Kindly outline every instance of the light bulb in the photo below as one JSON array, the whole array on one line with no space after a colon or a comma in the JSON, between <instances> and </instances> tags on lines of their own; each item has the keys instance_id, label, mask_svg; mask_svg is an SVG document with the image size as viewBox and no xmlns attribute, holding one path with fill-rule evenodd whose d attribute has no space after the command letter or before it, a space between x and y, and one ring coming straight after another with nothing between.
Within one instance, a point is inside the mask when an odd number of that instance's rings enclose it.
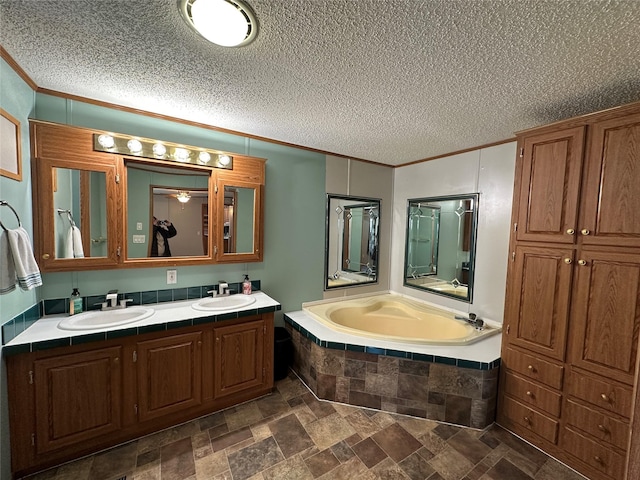
<instances>
[{"instance_id":1,"label":"light bulb","mask_svg":"<svg viewBox=\"0 0 640 480\"><path fill-rule=\"evenodd\" d=\"M115 144L115 140L114 139L111 135L105 134L101 134L98 138L98 143L104 148L113 148Z\"/></svg>"},{"instance_id":2,"label":"light bulb","mask_svg":"<svg viewBox=\"0 0 640 480\"><path fill-rule=\"evenodd\" d=\"M190 154L189 151L183 148L176 148L174 152L175 159L181 162L187 162L189 159Z\"/></svg>"},{"instance_id":3,"label":"light bulb","mask_svg":"<svg viewBox=\"0 0 640 480\"><path fill-rule=\"evenodd\" d=\"M219 163L224 166L229 165L229 164L231 161L232 157L231 157L228 155L220 155L218 158Z\"/></svg>"},{"instance_id":4,"label":"light bulb","mask_svg":"<svg viewBox=\"0 0 640 480\"><path fill-rule=\"evenodd\" d=\"M127 146L131 152L132 153L140 153L142 150L142 145L140 141L135 139L132 139L127 142Z\"/></svg>"},{"instance_id":5,"label":"light bulb","mask_svg":"<svg viewBox=\"0 0 640 480\"><path fill-rule=\"evenodd\" d=\"M207 152L203 151L199 153L199 158L198 156L200 163L201 163L205 164L210 162L211 158L211 155Z\"/></svg>"},{"instance_id":6,"label":"light bulb","mask_svg":"<svg viewBox=\"0 0 640 480\"><path fill-rule=\"evenodd\" d=\"M166 147L161 143L155 143L153 146L153 152L155 156L162 157L166 152Z\"/></svg>"}]
</instances>

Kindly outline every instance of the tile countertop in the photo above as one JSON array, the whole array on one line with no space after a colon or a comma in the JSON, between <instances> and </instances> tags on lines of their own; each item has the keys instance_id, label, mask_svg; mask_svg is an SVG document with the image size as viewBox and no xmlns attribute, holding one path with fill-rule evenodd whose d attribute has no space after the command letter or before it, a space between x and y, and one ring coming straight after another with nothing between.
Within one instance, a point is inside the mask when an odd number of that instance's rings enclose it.
<instances>
[{"instance_id":1,"label":"tile countertop","mask_svg":"<svg viewBox=\"0 0 640 480\"><path fill-rule=\"evenodd\" d=\"M65 318L69 318L66 314L43 316L27 329L3 346L3 353L8 354L24 353L32 351L109 339L207 323L232 319L252 315L280 310L280 304L263 292L255 292L251 295L256 298L255 302L246 306L223 311L201 311L193 309L191 305L199 300L190 300L162 303L142 306L154 308L154 313L149 317L133 323L96 330L80 330L76 331L62 330L57 327L58 323Z\"/></svg>"}]
</instances>

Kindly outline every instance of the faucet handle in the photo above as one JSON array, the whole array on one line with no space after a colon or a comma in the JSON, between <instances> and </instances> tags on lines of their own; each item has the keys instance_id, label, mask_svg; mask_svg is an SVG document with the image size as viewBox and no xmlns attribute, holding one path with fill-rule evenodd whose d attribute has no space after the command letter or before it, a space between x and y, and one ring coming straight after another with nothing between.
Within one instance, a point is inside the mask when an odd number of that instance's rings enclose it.
<instances>
[{"instance_id":1,"label":"faucet handle","mask_svg":"<svg viewBox=\"0 0 640 480\"><path fill-rule=\"evenodd\" d=\"M121 307L126 307L126 304L134 301L132 300L134 299L121 299L119 303Z\"/></svg>"}]
</instances>

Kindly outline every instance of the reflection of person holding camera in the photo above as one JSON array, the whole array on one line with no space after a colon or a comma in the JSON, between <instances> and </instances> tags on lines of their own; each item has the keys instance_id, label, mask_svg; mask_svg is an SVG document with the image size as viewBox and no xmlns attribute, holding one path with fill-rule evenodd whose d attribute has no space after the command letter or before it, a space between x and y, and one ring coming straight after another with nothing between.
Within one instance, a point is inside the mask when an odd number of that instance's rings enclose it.
<instances>
[{"instance_id":1,"label":"reflection of person holding camera","mask_svg":"<svg viewBox=\"0 0 640 480\"><path fill-rule=\"evenodd\" d=\"M169 246L168 239L174 237L177 233L177 231L171 222L167 220L159 221L154 215L153 220L153 236L151 246L151 251L150 255L153 257L171 257L171 252Z\"/></svg>"}]
</instances>

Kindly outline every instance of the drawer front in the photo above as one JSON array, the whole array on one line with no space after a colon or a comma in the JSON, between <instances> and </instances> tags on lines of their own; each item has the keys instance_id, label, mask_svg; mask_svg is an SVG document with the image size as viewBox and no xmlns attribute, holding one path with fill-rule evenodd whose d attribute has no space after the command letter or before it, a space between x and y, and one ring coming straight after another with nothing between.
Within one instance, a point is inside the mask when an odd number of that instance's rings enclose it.
<instances>
[{"instance_id":1,"label":"drawer front","mask_svg":"<svg viewBox=\"0 0 640 480\"><path fill-rule=\"evenodd\" d=\"M600 443L587 438L580 434L566 427L563 432L560 444L567 452L596 469L615 479L622 479L625 467L625 457Z\"/></svg>"},{"instance_id":2,"label":"drawer front","mask_svg":"<svg viewBox=\"0 0 640 480\"><path fill-rule=\"evenodd\" d=\"M561 403L562 398L560 394L531 382L508 372L505 375L505 379L504 392L527 404L534 406L556 417L560 417Z\"/></svg>"},{"instance_id":3,"label":"drawer front","mask_svg":"<svg viewBox=\"0 0 640 480\"><path fill-rule=\"evenodd\" d=\"M630 417L632 401L632 391L630 387L623 387L616 384L612 384L602 377L593 377L581 374L575 371L571 372L569 380L569 392L570 394L591 404L626 417Z\"/></svg>"},{"instance_id":4,"label":"drawer front","mask_svg":"<svg viewBox=\"0 0 640 480\"><path fill-rule=\"evenodd\" d=\"M555 444L557 440L558 428L558 422L538 412L507 396L504 396L503 409L503 414L511 421L529 430L544 439Z\"/></svg>"},{"instance_id":5,"label":"drawer front","mask_svg":"<svg viewBox=\"0 0 640 480\"><path fill-rule=\"evenodd\" d=\"M566 418L567 423L595 437L600 440L615 446L623 450L627 448L629 429L628 423L611 418L609 415L606 415L568 399L563 417Z\"/></svg>"},{"instance_id":6,"label":"drawer front","mask_svg":"<svg viewBox=\"0 0 640 480\"><path fill-rule=\"evenodd\" d=\"M507 347L505 354L504 365L511 370L527 378L535 380L556 389L562 389L562 384L564 371L564 367L556 364L516 350Z\"/></svg>"}]
</instances>

